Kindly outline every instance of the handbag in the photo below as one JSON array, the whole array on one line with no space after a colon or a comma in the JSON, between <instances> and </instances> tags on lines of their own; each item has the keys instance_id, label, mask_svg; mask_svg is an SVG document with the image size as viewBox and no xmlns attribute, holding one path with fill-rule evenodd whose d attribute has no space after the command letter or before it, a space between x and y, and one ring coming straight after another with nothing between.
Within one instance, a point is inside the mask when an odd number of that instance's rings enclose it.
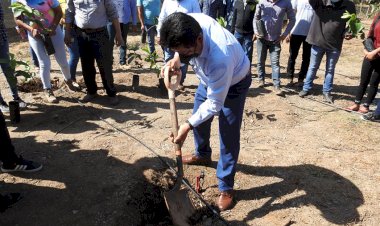
<instances>
[{"instance_id":1,"label":"handbag","mask_svg":"<svg viewBox=\"0 0 380 226\"><path fill-rule=\"evenodd\" d=\"M364 39L362 43L363 43L365 49L369 52L370 52L374 50L375 50L374 43L372 37L367 37L369 38Z\"/></svg>"},{"instance_id":2,"label":"handbag","mask_svg":"<svg viewBox=\"0 0 380 226\"><path fill-rule=\"evenodd\" d=\"M368 37L365 39L364 39L362 43L363 43L365 49L369 52L370 52L374 50L375 50L373 38L374 34L374 30L376 26L380 19L380 14L375 21L373 26Z\"/></svg>"}]
</instances>

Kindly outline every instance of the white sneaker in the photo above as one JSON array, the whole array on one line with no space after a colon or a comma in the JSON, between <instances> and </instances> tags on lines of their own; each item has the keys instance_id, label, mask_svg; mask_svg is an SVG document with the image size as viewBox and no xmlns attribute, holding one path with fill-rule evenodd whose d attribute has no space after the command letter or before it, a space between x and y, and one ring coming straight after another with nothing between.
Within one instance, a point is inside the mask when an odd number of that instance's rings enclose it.
<instances>
[{"instance_id":1,"label":"white sneaker","mask_svg":"<svg viewBox=\"0 0 380 226\"><path fill-rule=\"evenodd\" d=\"M50 89L46 89L45 92L45 94L47 102L52 103L58 103L58 100L54 95L53 91Z\"/></svg>"},{"instance_id":2,"label":"white sneaker","mask_svg":"<svg viewBox=\"0 0 380 226\"><path fill-rule=\"evenodd\" d=\"M80 91L81 89L80 85L71 79L70 80L66 80L64 81L67 87L72 91Z\"/></svg>"},{"instance_id":3,"label":"white sneaker","mask_svg":"<svg viewBox=\"0 0 380 226\"><path fill-rule=\"evenodd\" d=\"M10 111L9 108L9 107L6 102L2 102L1 104L0 102L0 108L1 112L6 113L8 113Z\"/></svg>"},{"instance_id":4,"label":"white sneaker","mask_svg":"<svg viewBox=\"0 0 380 226\"><path fill-rule=\"evenodd\" d=\"M14 101L18 102L20 108L22 109L27 107L26 101L25 103L19 96L16 100L15 98Z\"/></svg>"}]
</instances>

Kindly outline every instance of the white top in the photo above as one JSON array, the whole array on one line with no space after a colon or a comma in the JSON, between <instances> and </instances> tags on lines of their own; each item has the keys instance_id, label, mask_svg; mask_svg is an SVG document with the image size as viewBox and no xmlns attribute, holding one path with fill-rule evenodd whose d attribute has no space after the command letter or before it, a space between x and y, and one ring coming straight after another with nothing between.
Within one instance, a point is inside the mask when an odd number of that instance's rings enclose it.
<instances>
[{"instance_id":1,"label":"white top","mask_svg":"<svg viewBox=\"0 0 380 226\"><path fill-rule=\"evenodd\" d=\"M230 87L236 84L248 75L250 63L241 46L234 36L234 35L220 25L213 18L201 13L189 14L191 16L200 24L203 34L203 47L202 52L199 57L191 59L190 64L201 83L207 87L207 100L199 106L198 110L190 117L189 122L196 127L213 116L219 113L224 103Z\"/></svg>"},{"instance_id":2,"label":"white top","mask_svg":"<svg viewBox=\"0 0 380 226\"><path fill-rule=\"evenodd\" d=\"M291 2L294 10L296 11L296 22L290 34L297 35L307 36L314 13L314 11L309 3L309 0L292 0Z\"/></svg>"},{"instance_id":3,"label":"white top","mask_svg":"<svg viewBox=\"0 0 380 226\"><path fill-rule=\"evenodd\" d=\"M160 29L162 25L163 20L168 16L173 13L177 12L190 13L201 13L201 11L198 0L179 0L181 1L175 0L164 0L158 20L157 29L157 36L160 37Z\"/></svg>"}]
</instances>

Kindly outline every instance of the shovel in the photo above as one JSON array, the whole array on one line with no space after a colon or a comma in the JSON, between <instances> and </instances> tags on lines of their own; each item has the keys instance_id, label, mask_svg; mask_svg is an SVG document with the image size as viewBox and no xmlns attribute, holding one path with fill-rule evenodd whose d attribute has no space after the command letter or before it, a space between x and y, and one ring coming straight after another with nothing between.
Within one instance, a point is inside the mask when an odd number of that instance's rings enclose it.
<instances>
[{"instance_id":1,"label":"shovel","mask_svg":"<svg viewBox=\"0 0 380 226\"><path fill-rule=\"evenodd\" d=\"M181 189L182 182L183 178L183 168L181 148L182 144L174 144L175 152L176 156L177 170L177 179L173 187L170 191L164 192L164 198L168 209L173 221L173 224L182 226L189 225L188 220L192 215L195 211L194 207L191 202L186 189ZM168 90L168 94L169 98L172 126L172 132L175 138L178 134L178 122L176 105L175 98L175 91L178 86L180 81L181 75L177 75L176 82L173 84L171 81L169 74L169 67L166 67L164 70L165 79L164 77L165 85Z\"/></svg>"}]
</instances>

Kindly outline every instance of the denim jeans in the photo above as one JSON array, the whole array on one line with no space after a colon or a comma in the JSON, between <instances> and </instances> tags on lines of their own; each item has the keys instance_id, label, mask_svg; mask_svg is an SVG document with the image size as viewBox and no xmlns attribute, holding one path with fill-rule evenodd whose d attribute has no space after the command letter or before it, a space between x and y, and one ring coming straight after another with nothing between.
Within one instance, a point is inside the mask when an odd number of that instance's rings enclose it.
<instances>
[{"instance_id":1,"label":"denim jeans","mask_svg":"<svg viewBox=\"0 0 380 226\"><path fill-rule=\"evenodd\" d=\"M106 91L108 96L116 96L116 90L114 86L114 81L112 71L112 64L111 51L108 50L112 47L111 46L106 28L104 30L92 33L87 33L77 30L77 34L80 56L82 68L83 77L86 85L88 94L95 94L97 91L97 84L95 78L96 74L95 63L95 59L98 66L102 81L104 87Z\"/></svg>"},{"instance_id":2,"label":"denim jeans","mask_svg":"<svg viewBox=\"0 0 380 226\"><path fill-rule=\"evenodd\" d=\"M50 75L51 63L50 56L46 53L44 45L42 39L38 38L33 38L30 32L28 30L28 38L30 45L33 49L37 56L39 62L40 70L40 75L44 89L50 89L51 87ZM59 64L61 71L65 78L65 80L69 80L71 78L70 71L66 56L66 52L63 34L61 27L58 26L56 29L56 34L50 37L53 44L55 51L54 55L57 63Z\"/></svg>"},{"instance_id":3,"label":"denim jeans","mask_svg":"<svg viewBox=\"0 0 380 226\"><path fill-rule=\"evenodd\" d=\"M374 113L376 116L380 116L380 100L378 100L377 105L377 107Z\"/></svg>"},{"instance_id":4,"label":"denim jeans","mask_svg":"<svg viewBox=\"0 0 380 226\"><path fill-rule=\"evenodd\" d=\"M37 56L34 51L32 47L30 45L29 48L30 54L32 61L32 62L35 67L39 67L39 64Z\"/></svg>"},{"instance_id":5,"label":"denim jeans","mask_svg":"<svg viewBox=\"0 0 380 226\"><path fill-rule=\"evenodd\" d=\"M157 31L156 30L156 26L154 25L150 25L146 24L145 27L147 38L149 49L151 53L155 52L155 36Z\"/></svg>"},{"instance_id":6,"label":"denim jeans","mask_svg":"<svg viewBox=\"0 0 380 226\"><path fill-rule=\"evenodd\" d=\"M300 35L291 35L289 49L289 53L290 53L288 61L287 70L287 74L289 78L293 79L294 77L295 65L296 61L301 45L303 46L302 61L301 68L298 75L298 81L302 83L306 75L309 65L310 61L310 57L311 45L307 42L306 41L306 36Z\"/></svg>"},{"instance_id":7,"label":"denim jeans","mask_svg":"<svg viewBox=\"0 0 380 226\"><path fill-rule=\"evenodd\" d=\"M76 72L78 63L80 58L79 51L78 41L76 31L75 29L71 29L71 31L70 33L73 40L73 42L69 45L67 46L69 53L69 59L68 63L70 68L70 72L71 78L72 80L76 80Z\"/></svg>"},{"instance_id":8,"label":"denim jeans","mask_svg":"<svg viewBox=\"0 0 380 226\"><path fill-rule=\"evenodd\" d=\"M243 34L242 34L238 32L236 30L234 35L235 37L236 38L243 48L244 51L249 59L250 63L250 69L251 67L252 62L253 46L253 33ZM251 73L251 70L250 71Z\"/></svg>"},{"instance_id":9,"label":"denim jeans","mask_svg":"<svg viewBox=\"0 0 380 226\"><path fill-rule=\"evenodd\" d=\"M217 167L217 175L219 187L219 190L226 191L233 189L234 183L234 178L236 171L236 166L240 149L240 131L246 97L247 93L252 81L251 76L247 76L238 83L230 87L223 106L219 114L219 129L220 151L220 156ZM193 129L195 146L195 155L205 157L211 157L212 151L210 145L210 134L211 124L214 117L212 117ZM193 114L199 109L200 105L207 100L207 87L200 82L196 92L194 101Z\"/></svg>"},{"instance_id":10,"label":"denim jeans","mask_svg":"<svg viewBox=\"0 0 380 226\"><path fill-rule=\"evenodd\" d=\"M120 26L122 38L125 44L125 45L119 47L120 52L119 63L123 65L126 64L127 45L127 37L129 29L129 23L126 24L120 23ZM112 23L108 23L107 26L107 27L109 38L111 45L110 50L111 48L111 57L113 58L114 39L115 39L116 32L114 27Z\"/></svg>"},{"instance_id":11,"label":"denim jeans","mask_svg":"<svg viewBox=\"0 0 380 226\"><path fill-rule=\"evenodd\" d=\"M168 48L164 48L164 58L165 62L167 62L174 57L175 52L172 51ZM182 76L181 79L180 83L182 86L186 77L187 69L188 71L188 66L187 64L183 64L181 67Z\"/></svg>"},{"instance_id":12,"label":"denim jeans","mask_svg":"<svg viewBox=\"0 0 380 226\"><path fill-rule=\"evenodd\" d=\"M303 89L305 91L310 91L313 85L313 81L315 78L317 71L319 68L322 59L325 54L326 54L326 67L325 78L323 86L323 93L330 93L332 89L333 85L333 81L336 63L337 63L340 56L341 51L339 50L330 50L326 49L313 45L311 50L310 63L304 84Z\"/></svg>"},{"instance_id":13,"label":"denim jeans","mask_svg":"<svg viewBox=\"0 0 380 226\"><path fill-rule=\"evenodd\" d=\"M272 70L272 78L274 86L280 86L280 67L279 63L280 57L281 47L280 43L276 44L272 41L268 41L264 39L258 39L257 42L257 47L258 61L257 65L258 75L259 80L265 80L265 63L267 56L267 51L269 50L270 57Z\"/></svg>"},{"instance_id":14,"label":"denim jeans","mask_svg":"<svg viewBox=\"0 0 380 226\"><path fill-rule=\"evenodd\" d=\"M15 76L14 77L14 72L9 63L1 63L0 65L4 75L5 75L7 82L11 91L12 95L14 99L18 99L17 80ZM9 45L7 41L5 42L2 43L4 44L0 44L0 59L10 59L9 56ZM0 93L0 103L5 101L4 100Z\"/></svg>"}]
</instances>

